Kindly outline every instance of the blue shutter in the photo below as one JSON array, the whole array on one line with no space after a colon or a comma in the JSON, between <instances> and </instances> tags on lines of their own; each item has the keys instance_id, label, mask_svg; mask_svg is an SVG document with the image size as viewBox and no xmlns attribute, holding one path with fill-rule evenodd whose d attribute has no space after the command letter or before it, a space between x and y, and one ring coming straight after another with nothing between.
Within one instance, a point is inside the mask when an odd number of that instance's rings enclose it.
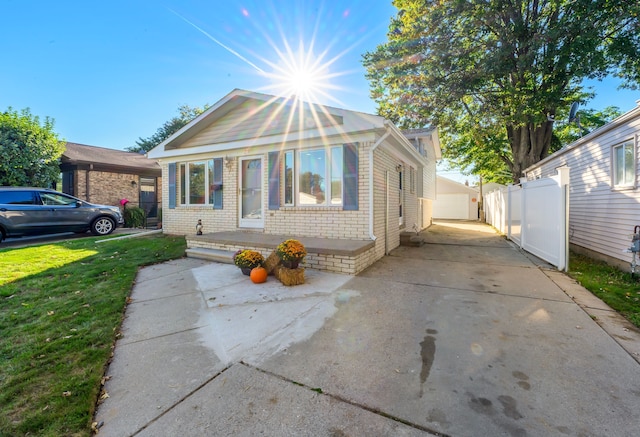
<instances>
[{"instance_id":1,"label":"blue shutter","mask_svg":"<svg viewBox=\"0 0 640 437\"><path fill-rule=\"evenodd\" d=\"M213 191L213 209L223 209L223 158L214 158L213 175Z\"/></svg>"},{"instance_id":2,"label":"blue shutter","mask_svg":"<svg viewBox=\"0 0 640 437\"><path fill-rule=\"evenodd\" d=\"M280 182L281 152L268 152L268 170L269 174L268 185L268 191L269 195L268 206L269 210L277 210L280 206Z\"/></svg>"},{"instance_id":3,"label":"blue shutter","mask_svg":"<svg viewBox=\"0 0 640 437\"><path fill-rule=\"evenodd\" d=\"M358 186L358 143L353 144L347 144L343 145L343 187L344 191L343 206L343 210L358 210L358 199L359 195Z\"/></svg>"},{"instance_id":4,"label":"blue shutter","mask_svg":"<svg viewBox=\"0 0 640 437\"><path fill-rule=\"evenodd\" d=\"M168 163L169 199L169 209L175 209L176 205L176 163Z\"/></svg>"}]
</instances>

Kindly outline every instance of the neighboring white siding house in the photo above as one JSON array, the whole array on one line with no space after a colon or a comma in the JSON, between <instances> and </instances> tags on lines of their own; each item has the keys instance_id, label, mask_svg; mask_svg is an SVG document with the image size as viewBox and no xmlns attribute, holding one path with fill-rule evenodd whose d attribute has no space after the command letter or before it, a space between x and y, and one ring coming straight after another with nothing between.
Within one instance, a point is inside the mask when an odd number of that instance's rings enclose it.
<instances>
[{"instance_id":1,"label":"neighboring white siding house","mask_svg":"<svg viewBox=\"0 0 640 437\"><path fill-rule=\"evenodd\" d=\"M640 172L638 146L640 138L640 105L632 110L587 135L525 170L526 177L530 180L555 174L558 167L567 165L570 169L570 204L569 233L570 243L574 249L607 261L612 264L625 268L631 263L631 254L624 252L631 244L631 235L636 225L640 225L640 191L638 187L638 176Z\"/></svg>"},{"instance_id":2,"label":"neighboring white siding house","mask_svg":"<svg viewBox=\"0 0 640 437\"><path fill-rule=\"evenodd\" d=\"M430 203L433 199L436 159L441 154L436 129L415 134L411 141L389 121L379 116L303 102L294 98L284 98L242 90L234 90L175 134L149 152L148 157L159 161L163 174L163 230L168 233L191 234L198 220L202 220L205 232L240 231L297 237L313 237L376 242L365 263L356 262L355 274L399 245L401 232L412 229L415 223L421 231L431 223Z\"/></svg>"},{"instance_id":3,"label":"neighboring white siding house","mask_svg":"<svg viewBox=\"0 0 640 437\"><path fill-rule=\"evenodd\" d=\"M468 186L443 177L437 176L436 200L433 205L433 219L453 219L474 220L478 220L478 206L479 192L478 188Z\"/></svg>"}]
</instances>

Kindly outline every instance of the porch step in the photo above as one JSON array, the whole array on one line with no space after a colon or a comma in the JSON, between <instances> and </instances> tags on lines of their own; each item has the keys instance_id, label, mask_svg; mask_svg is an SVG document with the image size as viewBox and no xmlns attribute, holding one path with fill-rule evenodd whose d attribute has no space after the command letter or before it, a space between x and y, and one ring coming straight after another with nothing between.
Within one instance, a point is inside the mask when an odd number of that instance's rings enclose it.
<instances>
[{"instance_id":1,"label":"porch step","mask_svg":"<svg viewBox=\"0 0 640 437\"><path fill-rule=\"evenodd\" d=\"M187 257L201 259L218 262L222 263L233 264L233 256L235 252L224 250L217 249L197 248L188 248L185 252Z\"/></svg>"}]
</instances>

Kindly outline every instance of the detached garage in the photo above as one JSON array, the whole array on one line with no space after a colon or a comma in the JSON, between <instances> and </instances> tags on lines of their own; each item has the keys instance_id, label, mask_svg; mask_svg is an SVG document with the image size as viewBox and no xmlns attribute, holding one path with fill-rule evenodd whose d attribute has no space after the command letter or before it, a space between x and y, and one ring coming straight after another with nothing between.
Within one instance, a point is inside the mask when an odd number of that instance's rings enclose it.
<instances>
[{"instance_id":1,"label":"detached garage","mask_svg":"<svg viewBox=\"0 0 640 437\"><path fill-rule=\"evenodd\" d=\"M438 176L436 186L436 199L433 203L433 219L447 219L478 220L478 206L479 190L474 187L470 187L440 176Z\"/></svg>"}]
</instances>

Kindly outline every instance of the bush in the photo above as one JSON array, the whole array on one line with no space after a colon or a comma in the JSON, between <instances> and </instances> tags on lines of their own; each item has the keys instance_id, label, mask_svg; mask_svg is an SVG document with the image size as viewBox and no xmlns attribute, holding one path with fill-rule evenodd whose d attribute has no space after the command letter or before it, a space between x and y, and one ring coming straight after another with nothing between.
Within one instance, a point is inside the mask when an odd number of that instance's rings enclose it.
<instances>
[{"instance_id":1,"label":"bush","mask_svg":"<svg viewBox=\"0 0 640 437\"><path fill-rule=\"evenodd\" d=\"M144 226L146 220L146 216L144 210L139 207L125 207L124 212L125 227L132 228L136 228Z\"/></svg>"}]
</instances>

